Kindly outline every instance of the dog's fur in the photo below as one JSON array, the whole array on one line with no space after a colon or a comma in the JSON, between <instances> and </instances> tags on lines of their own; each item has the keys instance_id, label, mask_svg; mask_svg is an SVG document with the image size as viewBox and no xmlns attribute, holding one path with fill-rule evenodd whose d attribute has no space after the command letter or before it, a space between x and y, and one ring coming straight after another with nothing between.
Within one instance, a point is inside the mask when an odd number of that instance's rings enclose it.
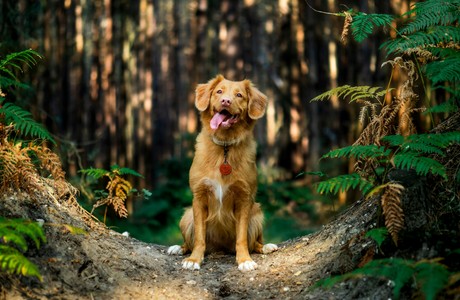
<instances>
[{"instance_id":1,"label":"dog's fur","mask_svg":"<svg viewBox=\"0 0 460 300\"><path fill-rule=\"evenodd\" d=\"M240 270L247 271L255 269L257 265L250 257L249 252L267 253L277 250L277 246L273 244L263 245L262 234L263 215L259 204L255 202L257 186L256 153L256 145L253 135L253 129L257 119L264 115L267 102L267 97L251 84L250 80L238 81L230 81L219 75L207 83L197 85L195 105L201 113L202 130L197 138L195 156L190 171L190 186L194 197L192 207L186 210L180 222L180 227L184 240L183 246L171 246L168 250L168 254L184 254L191 251L191 255L183 260L183 267L187 269L199 269L205 253L216 251L236 252L236 259ZM230 174L222 175L218 169L224 161L224 145L228 148L227 160L232 169Z\"/></svg>"}]
</instances>

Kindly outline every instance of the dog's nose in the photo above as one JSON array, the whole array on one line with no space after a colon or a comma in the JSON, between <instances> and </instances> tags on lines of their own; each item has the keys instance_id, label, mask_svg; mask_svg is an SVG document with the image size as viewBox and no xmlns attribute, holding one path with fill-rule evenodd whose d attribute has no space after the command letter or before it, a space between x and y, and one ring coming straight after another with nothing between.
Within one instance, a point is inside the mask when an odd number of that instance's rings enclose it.
<instances>
[{"instance_id":1,"label":"dog's nose","mask_svg":"<svg viewBox=\"0 0 460 300\"><path fill-rule=\"evenodd\" d=\"M230 106L232 102L231 99L227 98L222 98L221 101L222 106Z\"/></svg>"}]
</instances>

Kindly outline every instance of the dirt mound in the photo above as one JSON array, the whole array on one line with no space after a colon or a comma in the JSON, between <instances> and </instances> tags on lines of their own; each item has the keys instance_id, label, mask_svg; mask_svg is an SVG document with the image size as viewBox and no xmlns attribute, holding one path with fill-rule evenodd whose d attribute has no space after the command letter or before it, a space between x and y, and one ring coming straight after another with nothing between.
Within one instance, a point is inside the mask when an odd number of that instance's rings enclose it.
<instances>
[{"instance_id":1,"label":"dirt mound","mask_svg":"<svg viewBox=\"0 0 460 300\"><path fill-rule=\"evenodd\" d=\"M339 218L315 234L282 243L278 252L267 255L252 255L259 267L255 272L241 273L237 268L234 256L221 253L212 254L206 257L200 271L186 271L181 269L181 257L166 256L166 246L148 244L112 231L93 219L76 205L43 193L31 194L12 192L1 196L0 201L1 216L12 218L43 219L48 242L38 250L31 248L26 254L39 268L43 276L43 283L34 278L1 275L0 297L6 299L149 299L153 298L178 299L207 299L226 298L230 299L313 298L323 295L334 298L332 293L343 296L352 293L357 287L349 284L341 288L341 292L335 291L310 290L311 286L319 279L351 270L360 262L367 250L375 247L372 241L363 238L363 233L373 226L378 207L374 200L364 203L358 202ZM391 297L391 288L376 289L366 289L367 296ZM70 233L63 224L85 229L87 235Z\"/></svg>"}]
</instances>

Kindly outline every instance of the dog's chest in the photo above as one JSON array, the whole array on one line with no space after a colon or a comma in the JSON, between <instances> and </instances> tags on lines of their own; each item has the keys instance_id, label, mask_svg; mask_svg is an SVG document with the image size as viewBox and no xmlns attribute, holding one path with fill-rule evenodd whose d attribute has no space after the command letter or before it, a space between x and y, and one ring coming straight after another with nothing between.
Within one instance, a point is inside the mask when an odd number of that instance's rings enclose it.
<instances>
[{"instance_id":1,"label":"dog's chest","mask_svg":"<svg viewBox=\"0 0 460 300\"><path fill-rule=\"evenodd\" d=\"M222 182L221 181L208 178L206 179L205 180L205 184L209 186L215 197L216 201L217 201L222 204L223 202L224 197L228 189L228 186Z\"/></svg>"}]
</instances>

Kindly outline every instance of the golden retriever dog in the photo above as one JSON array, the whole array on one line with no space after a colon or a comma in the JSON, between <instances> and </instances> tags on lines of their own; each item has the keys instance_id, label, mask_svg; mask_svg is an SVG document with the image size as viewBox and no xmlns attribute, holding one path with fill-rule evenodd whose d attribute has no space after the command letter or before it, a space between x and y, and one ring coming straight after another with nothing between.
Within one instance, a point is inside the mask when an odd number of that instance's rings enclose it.
<instances>
[{"instance_id":1,"label":"golden retriever dog","mask_svg":"<svg viewBox=\"0 0 460 300\"><path fill-rule=\"evenodd\" d=\"M277 244L263 244L262 232L263 214L259 204L255 202L257 186L256 153L256 143L253 136L253 129L256 121L264 115L267 104L267 97L251 84L250 80L232 81L225 79L221 74L207 83L197 85L195 105L200 112L202 129L196 139L195 154L190 171L190 185L193 196L192 207L186 210L180 222L180 228L185 243L181 246L177 245L169 247L168 254L185 254L191 251L191 255L183 260L182 267L186 269L199 269L206 253L221 251L236 253L238 268L242 271L250 271L256 269L258 265L250 258L250 252L266 254L278 249Z\"/></svg>"}]
</instances>

